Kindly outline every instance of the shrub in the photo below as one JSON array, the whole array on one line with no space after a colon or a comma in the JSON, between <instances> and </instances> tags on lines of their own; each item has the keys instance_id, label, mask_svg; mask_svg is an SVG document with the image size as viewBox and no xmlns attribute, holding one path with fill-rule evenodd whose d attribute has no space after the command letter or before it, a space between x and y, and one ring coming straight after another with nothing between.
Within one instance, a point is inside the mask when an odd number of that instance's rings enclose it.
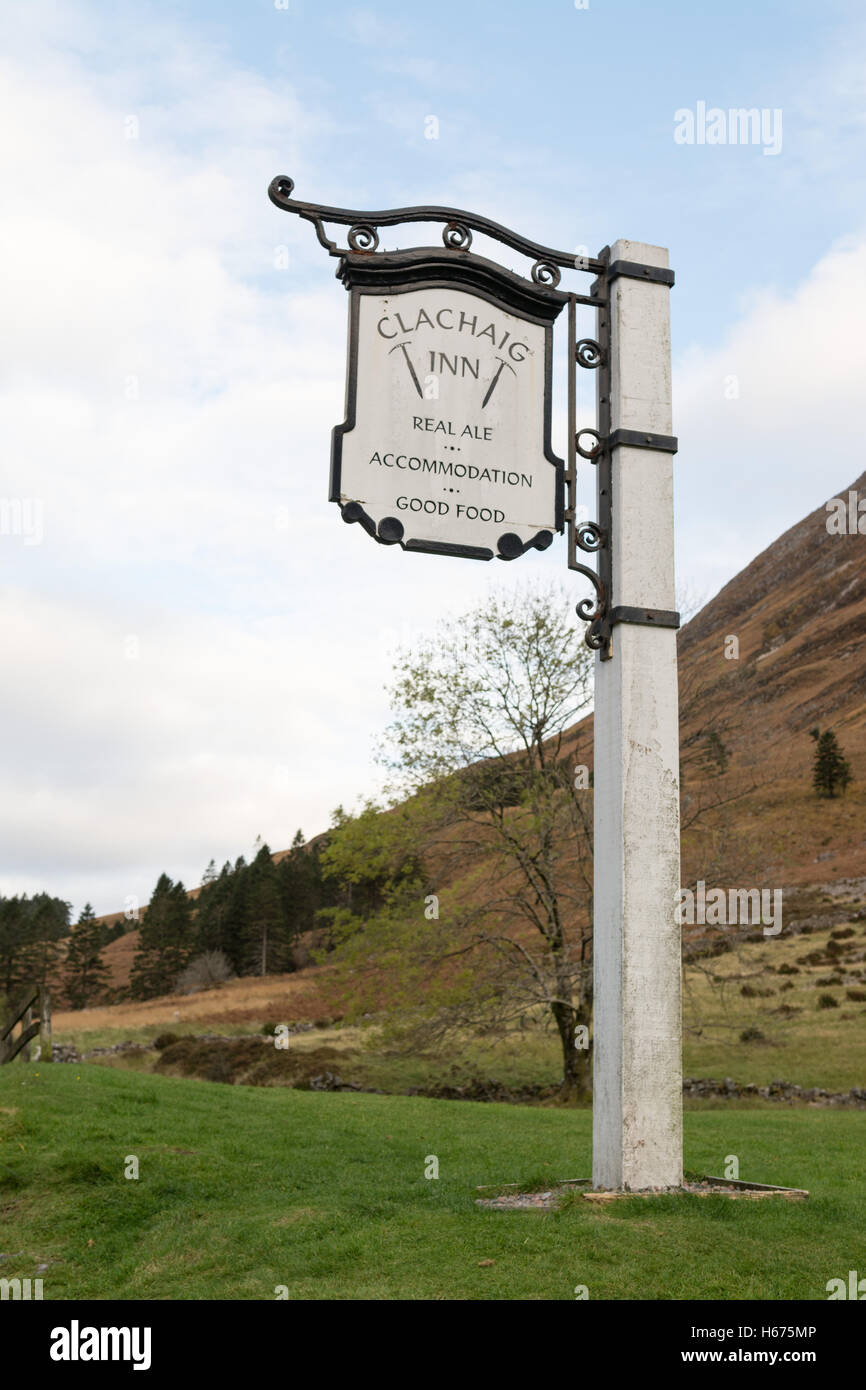
<instances>
[{"instance_id":1,"label":"shrub","mask_svg":"<svg viewBox=\"0 0 866 1390\"><path fill-rule=\"evenodd\" d=\"M749 998L766 998L775 994L775 989L768 987L764 987L754 986L747 983L743 985L740 992L742 996Z\"/></svg>"},{"instance_id":2,"label":"shrub","mask_svg":"<svg viewBox=\"0 0 866 1390\"><path fill-rule=\"evenodd\" d=\"M841 940L854 936L855 932L853 927L848 927L831 931L830 935L832 939Z\"/></svg>"},{"instance_id":3,"label":"shrub","mask_svg":"<svg viewBox=\"0 0 866 1390\"><path fill-rule=\"evenodd\" d=\"M778 967L778 973L782 975L794 975L800 973L799 967L785 963Z\"/></svg>"},{"instance_id":4,"label":"shrub","mask_svg":"<svg viewBox=\"0 0 866 1390\"><path fill-rule=\"evenodd\" d=\"M792 981L788 980L781 987L780 992L788 991L794 989L794 985Z\"/></svg>"},{"instance_id":5,"label":"shrub","mask_svg":"<svg viewBox=\"0 0 866 1390\"><path fill-rule=\"evenodd\" d=\"M866 1001L866 990L854 988L855 989L848 989L846 993L846 997L853 1002L862 1002Z\"/></svg>"},{"instance_id":6,"label":"shrub","mask_svg":"<svg viewBox=\"0 0 866 1390\"><path fill-rule=\"evenodd\" d=\"M755 1027L748 1027L740 1033L740 1041L744 1043L757 1042L762 1042L766 1040L765 1036L761 1030Z\"/></svg>"},{"instance_id":7,"label":"shrub","mask_svg":"<svg viewBox=\"0 0 866 1390\"><path fill-rule=\"evenodd\" d=\"M167 1032L157 1036L154 1040L152 1046L157 1050L162 1051L180 1040L180 1036L175 1033Z\"/></svg>"},{"instance_id":8,"label":"shrub","mask_svg":"<svg viewBox=\"0 0 866 1390\"><path fill-rule=\"evenodd\" d=\"M177 986L179 992L187 994L194 993L221 983L233 978L233 972L226 956L222 951L207 951L194 959L178 977Z\"/></svg>"},{"instance_id":9,"label":"shrub","mask_svg":"<svg viewBox=\"0 0 866 1390\"><path fill-rule=\"evenodd\" d=\"M819 996L817 1007L819 1009L838 1008L839 1004L835 997L827 992Z\"/></svg>"}]
</instances>

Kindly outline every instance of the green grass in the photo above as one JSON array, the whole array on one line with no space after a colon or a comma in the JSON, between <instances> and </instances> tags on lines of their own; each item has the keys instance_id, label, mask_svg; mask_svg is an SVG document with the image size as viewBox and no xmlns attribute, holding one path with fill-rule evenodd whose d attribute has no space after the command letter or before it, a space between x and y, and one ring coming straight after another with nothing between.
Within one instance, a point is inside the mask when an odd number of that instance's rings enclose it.
<instances>
[{"instance_id":1,"label":"green grass","mask_svg":"<svg viewBox=\"0 0 866 1390\"><path fill-rule=\"evenodd\" d=\"M126 1041L147 1045L162 1035L172 1033L180 1037L210 1034L225 1036L247 1036L260 1030L252 1023L197 1021L192 1022L160 1023L155 1025L65 1029L54 1027L53 1042L73 1045L80 1051L86 1051L92 1048L112 1046Z\"/></svg>"},{"instance_id":2,"label":"green grass","mask_svg":"<svg viewBox=\"0 0 866 1390\"><path fill-rule=\"evenodd\" d=\"M836 1092L866 1086L866 1003L848 998L848 989L863 992L866 973L864 930L858 922L855 936L844 942L845 952L838 961L845 984L830 987L817 983L835 973L831 966L805 963L808 954L826 951L831 938L829 928L806 935L774 937L763 943L744 943L734 952L707 962L688 963L685 968L683 1069L686 1077L732 1077L736 1082L765 1085L778 1078L806 1087L817 1086ZM709 983L699 967L703 964L735 978L724 988ZM766 998L742 997L742 983L774 991ZM739 1034L752 1027L762 1032L766 1041L743 1043ZM832 994L839 1008L818 1009L820 995ZM778 974L781 965L797 967L797 975ZM796 1011L789 1015L778 1012L783 1005Z\"/></svg>"},{"instance_id":3,"label":"green grass","mask_svg":"<svg viewBox=\"0 0 866 1390\"><path fill-rule=\"evenodd\" d=\"M866 1266L866 1196L861 1182L866 1113L810 1110L697 1112L686 1115L686 1164L691 1171L720 1173L728 1154L739 1155L741 1178L810 1187L808 1203L688 1198L632 1199L599 1208L575 1201L558 1212L489 1212L475 1206L476 1185L586 1177L590 1173L590 1112L221 1085L138 1074L93 1065L12 1065L0 1070L0 1250L4 1277L33 1277L42 1263L45 1299L272 1299L279 1284L297 1299L572 1299L576 1285L585 1284L592 1299L826 1299L826 1280ZM127 1154L140 1159L139 1181L122 1176ZM440 1179L424 1180L425 1156L438 1156Z\"/></svg>"}]
</instances>

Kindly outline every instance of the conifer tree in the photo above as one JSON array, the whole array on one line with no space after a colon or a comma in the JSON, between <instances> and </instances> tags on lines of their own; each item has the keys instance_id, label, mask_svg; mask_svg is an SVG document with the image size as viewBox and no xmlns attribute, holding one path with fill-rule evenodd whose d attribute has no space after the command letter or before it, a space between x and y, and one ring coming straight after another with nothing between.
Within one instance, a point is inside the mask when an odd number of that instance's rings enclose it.
<instances>
[{"instance_id":1,"label":"conifer tree","mask_svg":"<svg viewBox=\"0 0 866 1390\"><path fill-rule=\"evenodd\" d=\"M141 925L138 949L134 958L130 978L130 991L133 998L142 999L173 992L178 978L193 954L192 909L184 887L180 881L174 884L167 874L161 874Z\"/></svg>"},{"instance_id":2,"label":"conifer tree","mask_svg":"<svg viewBox=\"0 0 866 1390\"><path fill-rule=\"evenodd\" d=\"M242 855L235 862L229 877L223 949L237 975L249 974L251 970L255 971L255 962L251 963L248 957L249 938L251 919L251 883L249 867Z\"/></svg>"},{"instance_id":3,"label":"conifer tree","mask_svg":"<svg viewBox=\"0 0 866 1390\"><path fill-rule=\"evenodd\" d=\"M203 875L201 882L202 887L205 887L216 880L218 877L214 859L211 858Z\"/></svg>"},{"instance_id":4,"label":"conifer tree","mask_svg":"<svg viewBox=\"0 0 866 1390\"><path fill-rule=\"evenodd\" d=\"M285 969L288 958L288 941L277 873L269 847L262 843L248 871L250 885L247 933L248 947L247 969L253 973L264 975Z\"/></svg>"},{"instance_id":5,"label":"conifer tree","mask_svg":"<svg viewBox=\"0 0 866 1390\"><path fill-rule=\"evenodd\" d=\"M44 985L49 982L56 968L60 952L59 942L68 934L71 905L46 893L34 894L26 906L24 928L24 949L22 954L23 980L28 983L32 981Z\"/></svg>"},{"instance_id":6,"label":"conifer tree","mask_svg":"<svg viewBox=\"0 0 866 1390\"><path fill-rule=\"evenodd\" d=\"M277 870L288 942L290 946L304 933L311 931L317 924L317 914L320 908L329 904L337 891L331 880L324 888L318 845L307 846L301 829L296 832L289 852L281 861Z\"/></svg>"},{"instance_id":7,"label":"conifer tree","mask_svg":"<svg viewBox=\"0 0 866 1390\"><path fill-rule=\"evenodd\" d=\"M103 940L102 926L96 921L91 903L87 903L70 935L66 956L64 985L68 1001L73 1009L84 1008L103 993L108 985L109 971L102 958Z\"/></svg>"},{"instance_id":8,"label":"conifer tree","mask_svg":"<svg viewBox=\"0 0 866 1390\"><path fill-rule=\"evenodd\" d=\"M196 900L194 925L195 929L196 954L217 951L223 952L229 960L233 958L229 930L230 908L233 889L231 864L225 863L219 873L209 878L210 866L203 882L203 886Z\"/></svg>"},{"instance_id":9,"label":"conifer tree","mask_svg":"<svg viewBox=\"0 0 866 1390\"><path fill-rule=\"evenodd\" d=\"M850 764L841 751L835 733L831 730L826 730L822 733L816 728L809 732L816 743L813 765L813 786L818 796L829 798L834 798L838 790L844 793L851 780Z\"/></svg>"}]
</instances>

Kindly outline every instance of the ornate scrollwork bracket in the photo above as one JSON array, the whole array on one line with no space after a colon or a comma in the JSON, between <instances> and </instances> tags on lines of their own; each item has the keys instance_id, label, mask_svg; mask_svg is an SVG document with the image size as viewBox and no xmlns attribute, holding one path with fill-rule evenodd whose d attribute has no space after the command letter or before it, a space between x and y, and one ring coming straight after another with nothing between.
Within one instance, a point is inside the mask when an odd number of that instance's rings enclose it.
<instances>
[{"instance_id":1,"label":"ornate scrollwork bracket","mask_svg":"<svg viewBox=\"0 0 866 1390\"><path fill-rule=\"evenodd\" d=\"M295 183L289 176L280 175L273 179L267 194L275 206L312 223L319 241L331 256L364 255L376 253L379 247L379 229L409 223L444 223L442 241L447 250L457 253L470 251L474 232L485 235L533 260L529 277L534 284L553 290L560 284L562 269L588 271L597 275L603 268L601 260L543 246L486 217L459 209L435 205L422 205L374 211L362 211L304 202L293 197ZM326 234L326 223L348 226L347 246L341 247ZM594 306L597 301L592 296L577 295L577 302Z\"/></svg>"},{"instance_id":2,"label":"ornate scrollwork bracket","mask_svg":"<svg viewBox=\"0 0 866 1390\"><path fill-rule=\"evenodd\" d=\"M606 283L603 270L592 289L598 296L596 338L576 338L576 302L568 302L568 452L566 476L568 491L567 523L569 567L590 581L594 594L579 601L576 608L579 618L587 624L584 639L587 646L607 659L610 653L610 512L604 505L605 493L609 501L609 482L606 490L602 485L602 472L609 476L609 455L607 451L609 378L609 346ZM576 428L576 367L597 371L597 428ZM577 457L594 464L597 474L597 521L578 518L577 487ZM590 568L579 556L579 552L596 555L596 569ZM606 251L600 257L604 269Z\"/></svg>"}]
</instances>

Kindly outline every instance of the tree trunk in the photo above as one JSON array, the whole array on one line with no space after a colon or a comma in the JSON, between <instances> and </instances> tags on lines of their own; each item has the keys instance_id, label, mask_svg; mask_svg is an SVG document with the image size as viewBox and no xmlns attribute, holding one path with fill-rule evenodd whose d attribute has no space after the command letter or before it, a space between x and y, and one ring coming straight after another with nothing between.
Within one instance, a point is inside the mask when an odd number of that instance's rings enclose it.
<instances>
[{"instance_id":1,"label":"tree trunk","mask_svg":"<svg viewBox=\"0 0 866 1390\"><path fill-rule=\"evenodd\" d=\"M557 1002L551 1005L559 1034L562 1051L563 1073L559 1096L565 1101L589 1101L592 1097L592 1059L589 1034L592 1011L592 982L584 962L575 981L561 945L558 941L553 950ZM577 1004L572 1003L576 986ZM579 1024L582 1029L577 1037Z\"/></svg>"},{"instance_id":2,"label":"tree trunk","mask_svg":"<svg viewBox=\"0 0 866 1390\"><path fill-rule=\"evenodd\" d=\"M551 1005L559 1034L562 1051L563 1076L560 1088L560 1098L566 1101L585 1101L591 1099L591 1056L589 1048L575 1047L576 1023L575 1009L564 1002Z\"/></svg>"}]
</instances>

